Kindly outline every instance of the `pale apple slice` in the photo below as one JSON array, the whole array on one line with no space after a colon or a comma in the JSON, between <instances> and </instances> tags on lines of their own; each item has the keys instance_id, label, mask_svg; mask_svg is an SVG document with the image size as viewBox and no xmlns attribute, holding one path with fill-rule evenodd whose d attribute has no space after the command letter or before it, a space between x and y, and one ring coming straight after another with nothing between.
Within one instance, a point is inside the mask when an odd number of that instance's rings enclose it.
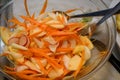
<instances>
[{"instance_id":1,"label":"pale apple slice","mask_svg":"<svg viewBox=\"0 0 120 80\"><path fill-rule=\"evenodd\" d=\"M68 70L73 71L77 70L82 61L81 57L78 55L73 56L70 60L70 61L68 65Z\"/></svg>"},{"instance_id":2,"label":"pale apple slice","mask_svg":"<svg viewBox=\"0 0 120 80\"><path fill-rule=\"evenodd\" d=\"M52 69L49 73L48 76L50 79L54 79L61 76L64 72L62 68L60 69L55 69L57 70Z\"/></svg>"},{"instance_id":3,"label":"pale apple slice","mask_svg":"<svg viewBox=\"0 0 120 80\"><path fill-rule=\"evenodd\" d=\"M0 36L4 43L7 44L8 44L8 41L10 37L11 32L8 30L10 29L0 26Z\"/></svg>"},{"instance_id":4,"label":"pale apple slice","mask_svg":"<svg viewBox=\"0 0 120 80\"><path fill-rule=\"evenodd\" d=\"M28 69L28 67L24 65L20 65L22 66L18 66L14 69L18 72L21 71Z\"/></svg>"},{"instance_id":5,"label":"pale apple slice","mask_svg":"<svg viewBox=\"0 0 120 80\"><path fill-rule=\"evenodd\" d=\"M24 47L24 46L13 43L10 45L14 48L22 50L28 50L28 48Z\"/></svg>"},{"instance_id":6,"label":"pale apple slice","mask_svg":"<svg viewBox=\"0 0 120 80\"><path fill-rule=\"evenodd\" d=\"M63 61L66 68L67 70L68 68L68 66L71 58L69 56L65 55L63 57Z\"/></svg>"},{"instance_id":7,"label":"pale apple slice","mask_svg":"<svg viewBox=\"0 0 120 80\"><path fill-rule=\"evenodd\" d=\"M26 61L25 64L27 66L31 69L41 73L41 72L35 65L35 64L29 61Z\"/></svg>"},{"instance_id":8,"label":"pale apple slice","mask_svg":"<svg viewBox=\"0 0 120 80\"><path fill-rule=\"evenodd\" d=\"M94 46L90 40L87 36L80 36L81 39L84 45L88 47L90 50L93 49Z\"/></svg>"}]
</instances>

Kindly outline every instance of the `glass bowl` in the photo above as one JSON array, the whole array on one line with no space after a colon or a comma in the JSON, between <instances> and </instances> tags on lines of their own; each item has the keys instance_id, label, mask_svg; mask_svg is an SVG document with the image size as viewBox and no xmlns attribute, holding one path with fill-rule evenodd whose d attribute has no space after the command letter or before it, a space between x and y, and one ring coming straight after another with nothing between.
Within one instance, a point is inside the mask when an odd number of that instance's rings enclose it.
<instances>
[{"instance_id":1,"label":"glass bowl","mask_svg":"<svg viewBox=\"0 0 120 80\"><path fill-rule=\"evenodd\" d=\"M76 80L86 80L92 76L96 72L101 68L108 59L111 53L111 51L114 45L115 41L115 27L114 22L112 17L105 22L99 26L97 28L95 32L91 38L92 41L94 45L94 49L92 51L92 56L85 65L83 69L81 70L79 74L76 78ZM76 11L71 13L71 15L73 14L77 14L86 12L90 12L104 9L108 8L104 5L103 1L99 0L100 1L96 0L48 0L48 4L46 12L48 12L53 10L57 10L64 11L71 9L80 9ZM16 0L14 1L13 10L13 15L15 16L19 19L22 19L18 16L22 15L26 15L25 9L24 6L24 0ZM45 0L28 0L28 6L31 16L35 11L36 16L37 16L42 7L43 4ZM71 80L74 78L68 77L67 77L63 79L66 80ZM3 65L8 65L8 62L4 60L2 61L5 62ZM2 49L4 45L1 45L0 44L1 49ZM97 17L98 21L101 17ZM78 19L73 19L76 20L80 20ZM1 61L0 65L2 63ZM1 43L2 44L2 40ZM2 50L1 51L2 53Z\"/></svg>"}]
</instances>

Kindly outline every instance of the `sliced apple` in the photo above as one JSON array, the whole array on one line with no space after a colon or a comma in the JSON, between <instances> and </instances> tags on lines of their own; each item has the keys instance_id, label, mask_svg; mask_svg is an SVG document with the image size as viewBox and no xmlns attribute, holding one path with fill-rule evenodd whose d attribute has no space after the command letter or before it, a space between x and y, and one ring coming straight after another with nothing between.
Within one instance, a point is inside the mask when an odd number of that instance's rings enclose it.
<instances>
[{"instance_id":1,"label":"sliced apple","mask_svg":"<svg viewBox=\"0 0 120 80\"><path fill-rule=\"evenodd\" d=\"M82 53L84 50L84 46L82 45L78 45L74 48L73 53L74 54Z\"/></svg>"},{"instance_id":2,"label":"sliced apple","mask_svg":"<svg viewBox=\"0 0 120 80\"><path fill-rule=\"evenodd\" d=\"M35 65L35 64L29 61L26 61L25 64L27 66L31 69L37 71L37 72L41 72Z\"/></svg>"},{"instance_id":3,"label":"sliced apple","mask_svg":"<svg viewBox=\"0 0 120 80\"><path fill-rule=\"evenodd\" d=\"M82 60L80 56L78 55L73 56L70 60L70 61L68 65L68 70L73 71L78 70L76 69L80 66L78 65L81 64Z\"/></svg>"},{"instance_id":4,"label":"sliced apple","mask_svg":"<svg viewBox=\"0 0 120 80\"><path fill-rule=\"evenodd\" d=\"M85 60L86 60L90 59L91 55L90 49L89 48L85 46Z\"/></svg>"},{"instance_id":5,"label":"sliced apple","mask_svg":"<svg viewBox=\"0 0 120 80\"><path fill-rule=\"evenodd\" d=\"M8 44L8 41L10 37L11 32L8 30L10 29L0 26L0 36L4 43L7 44Z\"/></svg>"},{"instance_id":6,"label":"sliced apple","mask_svg":"<svg viewBox=\"0 0 120 80\"><path fill-rule=\"evenodd\" d=\"M88 47L89 49L93 49L94 46L93 45L89 38L86 36L80 36L81 39L84 45Z\"/></svg>"},{"instance_id":7,"label":"sliced apple","mask_svg":"<svg viewBox=\"0 0 120 80\"><path fill-rule=\"evenodd\" d=\"M48 75L50 79L54 79L61 76L64 72L62 68L60 69L55 70L53 69L51 70Z\"/></svg>"},{"instance_id":8,"label":"sliced apple","mask_svg":"<svg viewBox=\"0 0 120 80\"><path fill-rule=\"evenodd\" d=\"M18 66L14 69L18 72L21 71L28 69L28 67L24 65L20 65L22 66Z\"/></svg>"},{"instance_id":9,"label":"sliced apple","mask_svg":"<svg viewBox=\"0 0 120 80\"><path fill-rule=\"evenodd\" d=\"M63 56L63 61L66 68L67 69L68 69L68 65L70 61L70 57L66 55Z\"/></svg>"}]
</instances>

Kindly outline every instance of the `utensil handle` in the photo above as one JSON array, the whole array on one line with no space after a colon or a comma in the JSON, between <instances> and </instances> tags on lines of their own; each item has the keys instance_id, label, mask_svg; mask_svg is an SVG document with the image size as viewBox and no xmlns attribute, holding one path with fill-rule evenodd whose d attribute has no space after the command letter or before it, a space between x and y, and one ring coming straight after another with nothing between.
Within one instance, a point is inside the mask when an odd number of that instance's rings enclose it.
<instances>
[{"instance_id":1,"label":"utensil handle","mask_svg":"<svg viewBox=\"0 0 120 80\"><path fill-rule=\"evenodd\" d=\"M111 16L113 15L120 10L120 1L118 4L105 14L103 18L96 24L98 26Z\"/></svg>"},{"instance_id":2,"label":"utensil handle","mask_svg":"<svg viewBox=\"0 0 120 80\"><path fill-rule=\"evenodd\" d=\"M112 53L109 59L109 61L120 74L120 62L115 58L113 54Z\"/></svg>"},{"instance_id":3,"label":"utensil handle","mask_svg":"<svg viewBox=\"0 0 120 80\"><path fill-rule=\"evenodd\" d=\"M5 10L9 5L13 4L14 1L12 0L6 3L6 4L1 6L0 9L0 14L2 14L3 10Z\"/></svg>"},{"instance_id":4,"label":"utensil handle","mask_svg":"<svg viewBox=\"0 0 120 80\"><path fill-rule=\"evenodd\" d=\"M90 17L99 16L103 16L107 14L109 12L113 10L113 8L109 8L109 9L102 10L94 12L87 13L83 14L80 14L71 16L69 17L73 18L86 17ZM113 14L119 14L120 12L120 10L119 10L115 13Z\"/></svg>"}]
</instances>

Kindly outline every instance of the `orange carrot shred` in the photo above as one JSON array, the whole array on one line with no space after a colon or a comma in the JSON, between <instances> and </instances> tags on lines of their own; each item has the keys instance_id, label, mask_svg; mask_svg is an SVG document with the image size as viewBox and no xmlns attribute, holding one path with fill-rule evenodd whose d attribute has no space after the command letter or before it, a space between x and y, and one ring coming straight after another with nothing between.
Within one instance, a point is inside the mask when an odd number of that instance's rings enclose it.
<instances>
[{"instance_id":1,"label":"orange carrot shred","mask_svg":"<svg viewBox=\"0 0 120 80\"><path fill-rule=\"evenodd\" d=\"M21 22L15 17L11 18L13 19L8 20L8 22L13 22L13 23L24 27L25 25L25 24Z\"/></svg>"},{"instance_id":2,"label":"orange carrot shred","mask_svg":"<svg viewBox=\"0 0 120 80\"><path fill-rule=\"evenodd\" d=\"M28 17L30 17L30 14L28 9L27 0L24 0L24 4L26 12Z\"/></svg>"},{"instance_id":3,"label":"orange carrot shred","mask_svg":"<svg viewBox=\"0 0 120 80\"><path fill-rule=\"evenodd\" d=\"M5 70L14 71L15 69L16 68L5 66L4 65Z\"/></svg>"},{"instance_id":4,"label":"orange carrot shred","mask_svg":"<svg viewBox=\"0 0 120 80\"><path fill-rule=\"evenodd\" d=\"M61 31L58 31L50 33L50 35L55 36L65 36L75 34L77 32L67 32Z\"/></svg>"},{"instance_id":5,"label":"orange carrot shred","mask_svg":"<svg viewBox=\"0 0 120 80\"><path fill-rule=\"evenodd\" d=\"M42 70L44 74L47 75L47 72L44 67L40 60L37 58L35 58L35 59L41 70L41 72Z\"/></svg>"},{"instance_id":6,"label":"orange carrot shred","mask_svg":"<svg viewBox=\"0 0 120 80\"><path fill-rule=\"evenodd\" d=\"M75 11L79 9L74 8L76 9L70 9L64 12L66 13L70 13Z\"/></svg>"},{"instance_id":7,"label":"orange carrot shred","mask_svg":"<svg viewBox=\"0 0 120 80\"><path fill-rule=\"evenodd\" d=\"M40 14L44 13L47 7L48 1L49 0L45 0L44 4L41 11L40 10Z\"/></svg>"},{"instance_id":8,"label":"orange carrot shred","mask_svg":"<svg viewBox=\"0 0 120 80\"><path fill-rule=\"evenodd\" d=\"M41 24L35 20L32 19L32 18L25 16L21 16L21 18L26 19L24 20L29 21L34 24Z\"/></svg>"}]
</instances>

